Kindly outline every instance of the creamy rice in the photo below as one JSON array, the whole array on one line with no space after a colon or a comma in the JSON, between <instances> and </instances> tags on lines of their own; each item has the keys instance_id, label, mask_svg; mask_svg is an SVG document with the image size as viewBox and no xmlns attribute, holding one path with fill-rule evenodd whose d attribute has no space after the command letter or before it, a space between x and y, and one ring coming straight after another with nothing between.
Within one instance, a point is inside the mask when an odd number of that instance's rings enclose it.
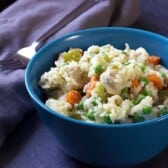
<instances>
[{"instance_id":1,"label":"creamy rice","mask_svg":"<svg viewBox=\"0 0 168 168\"><path fill-rule=\"evenodd\" d=\"M58 58L55 62L55 67L51 67L51 69L43 74L40 79L39 84L49 98L45 102L48 107L61 114L88 122L92 122L112 124L134 122L139 122L161 116L167 114L168 104L168 71L164 66L160 64L160 60L159 56L151 56L144 48L140 47L136 49L131 49L127 43L124 50L120 50L109 44L102 46L91 45L86 51L77 48L68 50L60 54Z\"/></svg>"}]
</instances>

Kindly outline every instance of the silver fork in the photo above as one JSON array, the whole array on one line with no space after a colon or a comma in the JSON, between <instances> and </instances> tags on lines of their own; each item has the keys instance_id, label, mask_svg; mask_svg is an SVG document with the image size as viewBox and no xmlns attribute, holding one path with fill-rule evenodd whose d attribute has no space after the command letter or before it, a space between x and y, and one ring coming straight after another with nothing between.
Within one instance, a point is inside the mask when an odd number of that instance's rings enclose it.
<instances>
[{"instance_id":1,"label":"silver fork","mask_svg":"<svg viewBox=\"0 0 168 168\"><path fill-rule=\"evenodd\" d=\"M62 28L69 23L78 16L90 8L101 0L86 0L88 1L83 1L83 3L82 3L74 9L67 15L58 23L54 25L46 32L36 40L29 46L24 48L19 49L14 57L10 58L11 59L0 60L0 70L2 71L6 70L23 69L26 67L29 61L36 53L48 39L58 31Z\"/></svg>"}]
</instances>

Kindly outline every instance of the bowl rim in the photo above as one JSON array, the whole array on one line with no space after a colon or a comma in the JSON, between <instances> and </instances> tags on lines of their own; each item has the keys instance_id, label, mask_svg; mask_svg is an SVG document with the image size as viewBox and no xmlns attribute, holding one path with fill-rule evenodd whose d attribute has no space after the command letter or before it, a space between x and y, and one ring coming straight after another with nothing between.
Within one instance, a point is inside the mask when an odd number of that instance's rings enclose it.
<instances>
[{"instance_id":1,"label":"bowl rim","mask_svg":"<svg viewBox=\"0 0 168 168\"><path fill-rule=\"evenodd\" d=\"M151 120L146 120L142 122L134 123L112 124L105 124L88 122L75 119L72 118L64 115L53 110L48 107L37 97L35 93L31 87L29 79L29 75L31 70L32 65L33 65L37 58L43 51L48 49L53 43L58 42L64 39L74 36L92 31L98 31L96 32L103 31L126 31L135 33L139 33L145 35L154 37L154 38L162 40L167 42L168 44L168 38L162 35L149 31L136 28L120 27L98 27L96 28L90 28L77 31L70 33L68 33L49 42L41 48L29 62L26 68L25 73L25 85L28 93L32 100L33 100L42 108L48 113L48 112L53 115L67 121L68 122L72 122L75 124L79 124L85 126L97 127L104 128L114 128L133 127L137 127L143 126L156 124L161 122L164 120L168 120L168 115L162 116L157 118L149 119Z\"/></svg>"}]
</instances>

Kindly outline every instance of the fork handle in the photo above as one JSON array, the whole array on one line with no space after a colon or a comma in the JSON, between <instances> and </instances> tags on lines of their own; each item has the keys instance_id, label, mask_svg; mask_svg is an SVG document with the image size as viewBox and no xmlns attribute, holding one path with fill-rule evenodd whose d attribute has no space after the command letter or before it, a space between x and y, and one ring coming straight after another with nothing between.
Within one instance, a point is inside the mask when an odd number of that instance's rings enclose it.
<instances>
[{"instance_id":1,"label":"fork handle","mask_svg":"<svg viewBox=\"0 0 168 168\"><path fill-rule=\"evenodd\" d=\"M47 31L34 42L37 44L37 45L35 49L36 50L37 50L53 35L62 28L69 23L78 16L87 10L100 1L101 0L85 0L79 5L63 18L57 23L55 24Z\"/></svg>"}]
</instances>

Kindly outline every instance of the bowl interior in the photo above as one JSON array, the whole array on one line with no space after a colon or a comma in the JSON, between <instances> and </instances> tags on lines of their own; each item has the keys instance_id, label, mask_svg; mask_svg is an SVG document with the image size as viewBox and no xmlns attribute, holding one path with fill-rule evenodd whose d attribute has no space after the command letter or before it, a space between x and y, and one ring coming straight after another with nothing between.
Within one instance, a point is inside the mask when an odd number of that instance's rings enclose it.
<instances>
[{"instance_id":1,"label":"bowl interior","mask_svg":"<svg viewBox=\"0 0 168 168\"><path fill-rule=\"evenodd\" d=\"M117 27L115 28L99 28L89 29L66 35L51 42L44 46L33 58L29 63L27 67L25 77L26 85L30 95L38 102L42 102L44 98L43 93L38 84L40 77L44 72L49 70L51 66L53 66L56 59L59 53L66 50L70 48L76 48L76 47L84 49L92 45L101 45L110 44L119 49L124 49L126 43L128 43L131 48L135 49L139 47L143 47L152 55L156 55L160 56L163 64L167 67L168 65L168 56L167 58L168 50L168 39L164 37L157 34L141 30L128 28L121 28Z\"/></svg>"}]
</instances>

